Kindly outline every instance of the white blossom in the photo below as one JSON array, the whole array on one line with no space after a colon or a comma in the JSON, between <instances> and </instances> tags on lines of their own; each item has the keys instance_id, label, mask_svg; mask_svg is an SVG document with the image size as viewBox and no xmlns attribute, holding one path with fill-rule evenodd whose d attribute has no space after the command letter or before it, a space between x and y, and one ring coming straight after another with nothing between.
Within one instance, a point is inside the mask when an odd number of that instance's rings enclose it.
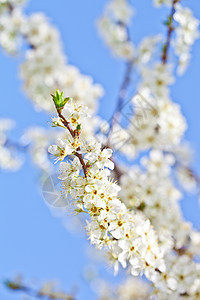
<instances>
[{"instance_id":1,"label":"white blossom","mask_svg":"<svg viewBox=\"0 0 200 300\"><path fill-rule=\"evenodd\" d=\"M19 169L22 166L23 162L22 158L20 157L19 156L17 152L18 152L15 145L9 142L8 133L15 125L15 122L11 119L4 118L0 118L0 168L7 171L15 171Z\"/></svg>"},{"instance_id":2,"label":"white blossom","mask_svg":"<svg viewBox=\"0 0 200 300\"><path fill-rule=\"evenodd\" d=\"M165 270L164 262L159 248L156 235L149 221L141 214L136 214L132 211L127 210L126 206L119 200L118 195L120 187L109 178L109 169L112 170L114 166L110 159L112 155L112 150L107 148L102 150L99 144L95 140L90 138L77 148L77 153L75 148L73 153L69 150L69 155L78 153L84 158L78 162L79 155L73 161L63 162L60 164L61 174L59 177L62 181L66 194L70 194L75 201L76 211L80 212L85 211L90 215L91 220L87 222L86 228L91 242L99 248L109 248L113 257L117 257L124 268L128 265L133 275L145 273L149 278L153 278L151 274L157 269ZM56 146L50 146L50 152L54 154L58 159L63 160L63 156L62 149L65 152L66 147L65 140L59 140ZM84 177L80 174L80 163L88 169L86 174L84 170ZM67 111L73 115L73 109L67 106ZM72 135L75 144L77 137ZM68 102L68 105L74 106L72 102ZM81 142L81 132L78 140ZM67 119L71 119L70 114ZM117 248L117 253L113 252Z\"/></svg>"},{"instance_id":3,"label":"white blossom","mask_svg":"<svg viewBox=\"0 0 200 300\"><path fill-rule=\"evenodd\" d=\"M174 19L179 24L175 27L176 37L176 38L174 42L175 52L179 57L179 61L178 72L180 74L184 73L188 65L190 58L190 51L191 47L195 41L199 36L199 31L198 29L199 25L199 21L193 16L192 11L188 8L184 7L180 4L176 4L176 11L174 15Z\"/></svg>"},{"instance_id":4,"label":"white blossom","mask_svg":"<svg viewBox=\"0 0 200 300\"><path fill-rule=\"evenodd\" d=\"M128 32L126 27L130 21L130 17L134 14L133 13L132 9L127 0L112 0L105 9L105 11L103 15L98 22L98 26L101 34L108 45L116 56L123 58L127 60L132 60L134 56L134 47L133 43L129 39Z\"/></svg>"}]
</instances>

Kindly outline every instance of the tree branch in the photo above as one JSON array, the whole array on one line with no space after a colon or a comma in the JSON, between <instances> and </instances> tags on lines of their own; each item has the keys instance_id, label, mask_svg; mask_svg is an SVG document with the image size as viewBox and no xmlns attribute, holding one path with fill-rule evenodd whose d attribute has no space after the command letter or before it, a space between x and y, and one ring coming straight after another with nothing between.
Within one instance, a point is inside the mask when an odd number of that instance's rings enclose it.
<instances>
[{"instance_id":1,"label":"tree branch","mask_svg":"<svg viewBox=\"0 0 200 300\"><path fill-rule=\"evenodd\" d=\"M171 11L170 15L166 24L168 28L167 35L166 43L164 44L163 49L162 57L161 57L163 65L164 64L166 64L168 59L168 54L171 42L172 32L173 34L174 29L173 25L174 17L175 11L176 13L175 7L176 3L177 3L181 0L173 0Z\"/></svg>"},{"instance_id":2,"label":"tree branch","mask_svg":"<svg viewBox=\"0 0 200 300\"><path fill-rule=\"evenodd\" d=\"M28 295L40 299L53 300L75 300L74 296L66 294L62 292L55 292L53 291L45 292L41 290L43 289L39 290L35 289L27 286L21 283L13 281L7 280L5 283L6 287L13 291L24 292Z\"/></svg>"}]
</instances>

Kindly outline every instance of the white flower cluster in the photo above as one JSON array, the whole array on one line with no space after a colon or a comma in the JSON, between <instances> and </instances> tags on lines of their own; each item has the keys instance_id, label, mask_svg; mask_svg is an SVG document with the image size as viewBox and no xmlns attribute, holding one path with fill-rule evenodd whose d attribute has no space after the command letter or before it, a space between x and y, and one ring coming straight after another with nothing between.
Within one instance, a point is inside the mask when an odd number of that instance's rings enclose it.
<instances>
[{"instance_id":1,"label":"white flower cluster","mask_svg":"<svg viewBox=\"0 0 200 300\"><path fill-rule=\"evenodd\" d=\"M176 175L179 182L183 187L186 190L190 191L194 191L196 189L197 185L197 181L198 181L195 175L192 171L188 166L184 164L180 164L176 169Z\"/></svg>"},{"instance_id":2,"label":"white flower cluster","mask_svg":"<svg viewBox=\"0 0 200 300\"><path fill-rule=\"evenodd\" d=\"M17 51L21 39L24 38L28 44L28 48L26 52L26 60L21 67L21 76L24 81L24 89L38 110L53 111L54 108L51 100L49 96L56 88L63 90L65 94L73 97L75 101L81 103L85 102L88 107L90 114L95 114L97 107L97 101L102 95L103 91L101 86L97 84L93 84L92 78L81 74L77 67L66 64L66 58L63 52L59 34L56 28L50 25L46 17L41 13L37 13L30 15L30 17L23 15L20 7L19 9L18 4L24 1L3 1L8 8L5 10L0 10L1 15L0 22L0 44L8 52L12 53Z\"/></svg>"},{"instance_id":3,"label":"white flower cluster","mask_svg":"<svg viewBox=\"0 0 200 300\"><path fill-rule=\"evenodd\" d=\"M13 171L17 171L22 166L25 156L25 154L29 154L31 158L34 163L43 173L47 173L51 172L53 168L51 163L49 159L48 147L51 143L56 141L59 137L61 138L65 138L66 134L59 130L50 130L43 127L37 126L33 126L25 130L25 131L18 140L19 141L14 141L8 138L7 133L9 131L15 126L14 121L10 119L0 118L0 168L4 170Z\"/></svg>"},{"instance_id":4,"label":"white flower cluster","mask_svg":"<svg viewBox=\"0 0 200 300\"><path fill-rule=\"evenodd\" d=\"M128 157L132 158L139 154L137 153L142 150L147 150L153 147L158 149L171 150L175 146L179 144L182 137L187 127L185 120L181 113L179 105L172 102L167 98L156 98L151 96L149 88L145 87L132 100L127 106L123 108L123 115L128 121L128 126L125 128L118 124L114 126L110 135L111 144L113 148L119 150ZM163 84L163 88L157 85L153 75L150 76L152 77L149 81L153 82L154 90L158 93L165 93L166 88Z\"/></svg>"},{"instance_id":5,"label":"white flower cluster","mask_svg":"<svg viewBox=\"0 0 200 300\"><path fill-rule=\"evenodd\" d=\"M96 84L94 85L91 77L82 75L76 67L66 64L66 58L62 50L59 34L57 30L52 26L50 26L46 17L42 14L33 14L26 21L26 25L24 28L24 34L32 48L32 49L27 50L26 59L21 68L21 76L25 83L25 89L29 97L31 98L38 109L43 109L49 111L53 111L53 105L49 96L56 88L62 89L66 95L72 95L76 101L80 103L86 102L87 105L91 114L96 113L97 104L97 100L102 94L102 88Z\"/></svg>"},{"instance_id":6,"label":"white flower cluster","mask_svg":"<svg viewBox=\"0 0 200 300\"><path fill-rule=\"evenodd\" d=\"M190 54L191 48L195 41L199 36L199 21L194 16L190 8L184 7L179 3L181 1L177 1L174 4L172 0L154 0L154 5L157 6L166 5L170 6L174 5L174 13L171 19L177 23L171 25L175 31L176 35L175 39L173 39L172 43L175 49L175 53L178 57L178 67L177 71L179 75L183 74L187 68L190 60Z\"/></svg>"},{"instance_id":7,"label":"white flower cluster","mask_svg":"<svg viewBox=\"0 0 200 300\"><path fill-rule=\"evenodd\" d=\"M198 300L200 295L200 264L196 263L187 255L175 256L177 255L168 255L165 260L167 265L167 272L162 272L164 273L158 275L158 277L156 281L156 285L158 289L162 290L162 292L158 292L156 299L185 299L185 295L187 299Z\"/></svg>"},{"instance_id":8,"label":"white flower cluster","mask_svg":"<svg viewBox=\"0 0 200 300\"><path fill-rule=\"evenodd\" d=\"M157 35L153 36L144 37L137 48L137 52L135 58L135 62L139 68L144 65L148 63L152 60L155 51L157 47L157 46L161 40L161 36L160 35Z\"/></svg>"},{"instance_id":9,"label":"white flower cluster","mask_svg":"<svg viewBox=\"0 0 200 300\"><path fill-rule=\"evenodd\" d=\"M183 255L179 257L175 255L170 255L166 257L167 265L167 272L163 272L162 274L157 273L157 282L156 280L157 289L152 290L152 288L149 283L143 281L133 277L128 277L125 281L121 283L117 286L115 286L105 281L100 278L95 278L92 283L92 288L94 285L94 290L97 294L99 300L182 300L186 299L193 300L199 300L200 292L200 266L198 263L194 263L188 255Z\"/></svg>"},{"instance_id":10,"label":"white flower cluster","mask_svg":"<svg viewBox=\"0 0 200 300\"><path fill-rule=\"evenodd\" d=\"M61 147L50 147L52 154L56 156L58 149L62 149L70 155L70 149L62 148L63 142L62 144L62 139L71 139L71 137L67 131L51 129L47 129L43 127L39 126L32 126L26 129L20 139L20 146L26 149L35 165L42 171L47 172L51 172L53 168L52 164L49 159L49 155L48 150L49 145L57 141L57 143ZM62 112L66 119L74 126L78 125L78 121L82 122L84 125L87 120L83 117L87 115L84 107L83 107L77 103L72 104L74 109L72 111L72 106L70 105L71 101L65 106L65 108ZM61 123L59 118L52 118L53 126L63 127L62 123ZM88 130L84 130L85 129L81 130L83 139L87 136L90 131L92 136L93 130L89 128ZM62 155L60 153L57 157L61 159ZM63 159L65 155L63 152Z\"/></svg>"},{"instance_id":11,"label":"white flower cluster","mask_svg":"<svg viewBox=\"0 0 200 300\"><path fill-rule=\"evenodd\" d=\"M14 171L18 170L21 166L22 165L22 161L16 154L15 147L12 146L14 145L9 145L7 135L7 131L11 130L13 128L14 124L14 122L10 119L5 119L1 118L0 121L0 168L2 168L4 170Z\"/></svg>"},{"instance_id":12,"label":"white flower cluster","mask_svg":"<svg viewBox=\"0 0 200 300\"><path fill-rule=\"evenodd\" d=\"M100 278L95 278L92 282L92 288L94 288L94 292L98 295L98 300L146 300L150 299L151 290L149 285L143 281L142 281L137 278L131 277L129 277L124 281L118 285L113 285L104 280Z\"/></svg>"},{"instance_id":13,"label":"white flower cluster","mask_svg":"<svg viewBox=\"0 0 200 300\"><path fill-rule=\"evenodd\" d=\"M134 167L128 173L121 176L120 181L120 188L121 186L120 197L121 201L124 202L129 210L142 211L151 222L158 234L160 247L161 250L165 256L164 259L167 266L166 271L161 273L156 273L156 279L154 284L158 291L154 291L155 296L151 299L182 299L180 295L188 295L189 299L193 299L197 300L200 294L199 277L200 266L192 260L195 257L199 257L200 236L199 232L192 231L191 224L183 220L181 213L179 201L182 196L180 192L174 185L172 179L171 170L175 163L175 158L170 154L164 155L161 151L153 150L150 154L149 158L143 157L141 163L145 169ZM175 250L177 255L172 254Z\"/></svg>"},{"instance_id":14,"label":"white flower cluster","mask_svg":"<svg viewBox=\"0 0 200 300\"><path fill-rule=\"evenodd\" d=\"M73 197L76 212L87 212L90 216L90 221L88 220L86 229L92 244L94 244L99 248L105 247L109 249L117 272L118 262L120 262L124 268L128 265L132 274L135 275L145 273L147 277L151 278L153 273L157 270L163 271L165 268L161 253L158 246L157 237L149 221L140 213L135 214L127 209L125 205L119 200L118 195L120 187L110 179L110 170L113 170L114 164L110 159L112 154L112 150L107 148L102 150L101 145L93 138L83 141L80 134L71 133L71 138L59 140L57 145L53 145L49 147L49 152L55 155L56 159L62 160L70 155L67 161L60 163L60 167L61 173L59 177L62 181L66 193L66 197ZM63 108L63 112L70 111L68 102ZM71 115L73 119L74 107L72 104ZM69 114L67 120L71 119ZM84 176L81 171L83 168Z\"/></svg>"},{"instance_id":15,"label":"white flower cluster","mask_svg":"<svg viewBox=\"0 0 200 300\"><path fill-rule=\"evenodd\" d=\"M152 150L149 157L150 158L142 157L142 165L147 169L144 171L138 168L133 168L129 173L122 176L120 180L120 184L121 188L120 197L129 209L142 210L147 217L149 218L157 232L164 252L171 250L175 247L178 249L184 246L187 242L191 229L190 224L183 221L182 219L179 202L182 196L179 190L174 185L170 177L171 169L175 162L173 155L164 155L160 150ZM159 185L157 183L159 177Z\"/></svg>"},{"instance_id":16,"label":"white flower cluster","mask_svg":"<svg viewBox=\"0 0 200 300\"><path fill-rule=\"evenodd\" d=\"M103 15L100 19L98 23L100 32L107 45L110 47L115 56L120 57L133 62L138 65L147 64L152 57L154 50L158 43L161 39L160 35L149 37L144 38L141 42L137 48L136 48L131 40L128 27L130 23L131 17L134 13L133 9L130 5L127 0L112 0L105 8Z\"/></svg>"},{"instance_id":17,"label":"white flower cluster","mask_svg":"<svg viewBox=\"0 0 200 300\"><path fill-rule=\"evenodd\" d=\"M193 253L191 254L195 257L199 257L200 255L200 232L196 231L192 231L190 235L190 243L188 249L189 253Z\"/></svg>"},{"instance_id":18,"label":"white flower cluster","mask_svg":"<svg viewBox=\"0 0 200 300\"><path fill-rule=\"evenodd\" d=\"M32 160L37 167L41 170L45 172L49 172L52 171L52 165L49 159L48 151L47 151L49 144L56 140L58 137L60 133L59 131L49 130L48 130L43 127L36 126L34 127L28 128L22 136L20 140L21 145L25 148L26 148L30 155Z\"/></svg>"},{"instance_id":19,"label":"white flower cluster","mask_svg":"<svg viewBox=\"0 0 200 300\"><path fill-rule=\"evenodd\" d=\"M145 87L146 87L150 90L154 97L158 99L158 100L161 99L169 97L169 86L173 84L174 82L174 78L172 74L172 65L166 64L164 64L160 62L156 62L153 66L149 67L150 66L141 66L141 81L140 85L139 90Z\"/></svg>"},{"instance_id":20,"label":"white flower cluster","mask_svg":"<svg viewBox=\"0 0 200 300\"><path fill-rule=\"evenodd\" d=\"M11 6L15 4L8 1L1 1L0 4L0 44L5 51L11 54L15 54L17 51L20 45L22 38L20 34L21 31L24 26L24 18L22 14L21 9L17 4L16 2L17 7ZM11 10L12 8L12 12L11 14Z\"/></svg>"},{"instance_id":21,"label":"white flower cluster","mask_svg":"<svg viewBox=\"0 0 200 300\"><path fill-rule=\"evenodd\" d=\"M177 4L176 7L176 11L174 15L174 19L178 24L179 25L175 27L176 38L174 42L175 52L177 56L178 54L179 59L179 63L178 70L179 74L183 73L187 67L190 59L190 52L191 48L195 41L199 36L199 22L193 15L192 11L188 8L181 6L183 5Z\"/></svg>"},{"instance_id":22,"label":"white flower cluster","mask_svg":"<svg viewBox=\"0 0 200 300\"><path fill-rule=\"evenodd\" d=\"M68 137L68 134L60 130L50 129L50 130L43 127L37 126L33 126L26 129L17 142L12 142L14 141L8 139L7 135L7 131L13 128L14 122L9 119L0 119L0 168L11 171L17 171L22 165L22 161L26 154L30 155L30 157L35 166L40 170L42 175L46 173L52 172L53 168L52 164L49 159L48 148L50 144L55 142L56 140L59 141ZM55 123L57 120L55 118Z\"/></svg>"},{"instance_id":23,"label":"white flower cluster","mask_svg":"<svg viewBox=\"0 0 200 300\"><path fill-rule=\"evenodd\" d=\"M132 43L129 39L127 27L130 21L131 16L133 15L133 11L127 0L112 0L106 7L103 15L99 21L98 24L101 34L108 45L116 56L121 57L127 60L132 60L134 53L134 47Z\"/></svg>"}]
</instances>

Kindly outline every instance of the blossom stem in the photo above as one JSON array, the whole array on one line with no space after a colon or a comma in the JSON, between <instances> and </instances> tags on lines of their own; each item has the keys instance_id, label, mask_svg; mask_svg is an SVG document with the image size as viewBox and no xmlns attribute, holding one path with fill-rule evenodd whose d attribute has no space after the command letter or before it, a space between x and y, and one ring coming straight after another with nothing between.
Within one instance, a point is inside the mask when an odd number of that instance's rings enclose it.
<instances>
[{"instance_id":1,"label":"blossom stem","mask_svg":"<svg viewBox=\"0 0 200 300\"><path fill-rule=\"evenodd\" d=\"M75 133L73 129L71 128L70 124L61 113L57 108L58 117L59 116L61 120L64 125L69 131L72 137L75 138Z\"/></svg>"},{"instance_id":2,"label":"blossom stem","mask_svg":"<svg viewBox=\"0 0 200 300\"><path fill-rule=\"evenodd\" d=\"M76 136L76 135L75 131L71 128L70 124L65 118L62 114L60 110L57 109L58 116L59 116L63 124L68 130L73 138L77 137ZM79 160L82 166L85 177L87 177L88 168L85 163L83 158L82 154L81 154L77 152L76 151L74 155L79 158ZM77 150L79 150L78 148Z\"/></svg>"},{"instance_id":3,"label":"blossom stem","mask_svg":"<svg viewBox=\"0 0 200 300\"><path fill-rule=\"evenodd\" d=\"M76 152L75 154L76 158L77 156L82 166L85 177L87 177L87 175L88 169L83 159L83 156L80 154Z\"/></svg>"}]
</instances>

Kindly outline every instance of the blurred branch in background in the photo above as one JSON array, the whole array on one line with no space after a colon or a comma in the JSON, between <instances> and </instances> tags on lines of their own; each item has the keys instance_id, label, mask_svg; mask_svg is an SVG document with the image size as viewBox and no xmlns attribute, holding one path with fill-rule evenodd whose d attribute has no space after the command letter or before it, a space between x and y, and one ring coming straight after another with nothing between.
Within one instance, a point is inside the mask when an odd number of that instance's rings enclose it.
<instances>
[{"instance_id":1,"label":"blurred branch in background","mask_svg":"<svg viewBox=\"0 0 200 300\"><path fill-rule=\"evenodd\" d=\"M168 29L167 32L167 36L166 41L163 47L162 60L163 64L166 64L168 59L168 54L170 46L172 34L174 29L174 24L173 26L174 19L174 15L176 11L176 9L175 7L178 2L180 2L180 0L173 0L171 10L171 12L165 24L166 25Z\"/></svg>"},{"instance_id":2,"label":"blurred branch in background","mask_svg":"<svg viewBox=\"0 0 200 300\"><path fill-rule=\"evenodd\" d=\"M56 291L55 284L56 283L49 282L45 283L41 288L32 287L32 285L28 285L24 283L20 277L17 278L13 280L7 280L4 282L6 287L10 290L14 292L20 292L28 296L33 297L38 299L49 300L55 299L56 300L74 300L76 299L74 295L73 294L69 294L65 292L61 291Z\"/></svg>"}]
</instances>

